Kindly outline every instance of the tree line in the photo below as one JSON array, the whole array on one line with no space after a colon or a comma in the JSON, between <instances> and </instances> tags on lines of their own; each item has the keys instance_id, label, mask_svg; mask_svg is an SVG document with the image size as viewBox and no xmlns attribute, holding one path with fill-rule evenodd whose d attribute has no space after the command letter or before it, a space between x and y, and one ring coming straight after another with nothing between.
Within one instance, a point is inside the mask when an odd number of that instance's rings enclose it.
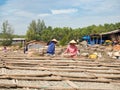
<instances>
[{"instance_id":1,"label":"tree line","mask_svg":"<svg viewBox=\"0 0 120 90\"><path fill-rule=\"evenodd\" d=\"M11 41L14 36L14 38L17 37L25 37L27 41L33 40L42 41L49 42L51 39L56 38L59 42L60 40L59 44L62 45L66 45L69 41L73 39L76 40L81 40L83 36L93 34L98 34L111 31L118 29L120 29L120 22L116 23L112 24L114 23L109 24L105 23L104 25L93 25L86 27L82 28L78 28L74 29L70 27L57 27L53 28L52 26L46 26L44 20L43 20L37 19L39 20L32 20L30 24L29 23L28 28L25 36L18 35L14 35L14 31L11 26L8 22L8 21L3 22L1 29L0 36L1 39L2 37L5 41L1 43L4 45L10 45Z\"/></svg>"},{"instance_id":2,"label":"tree line","mask_svg":"<svg viewBox=\"0 0 120 90\"><path fill-rule=\"evenodd\" d=\"M58 27L53 28L50 26L46 27L48 26L46 26L44 21L39 19L37 21L33 20L28 27L27 34L26 32L26 37L28 41L31 40L41 40L47 42L54 38L55 38L60 41L60 45L64 45L68 43L69 41L73 39L76 40L81 40L83 36L93 34L98 34L111 31L118 29L120 29L120 22L113 24L114 23L101 25L96 26L98 25L93 25L86 27L82 28L78 28L74 29L70 27L62 27L64 28Z\"/></svg>"}]
</instances>

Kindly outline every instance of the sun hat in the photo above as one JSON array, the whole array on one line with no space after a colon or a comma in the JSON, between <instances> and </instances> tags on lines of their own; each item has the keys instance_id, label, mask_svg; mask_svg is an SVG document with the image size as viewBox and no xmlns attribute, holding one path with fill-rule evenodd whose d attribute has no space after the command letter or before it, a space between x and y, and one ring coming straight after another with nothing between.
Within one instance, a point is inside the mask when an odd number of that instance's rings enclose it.
<instances>
[{"instance_id":1,"label":"sun hat","mask_svg":"<svg viewBox=\"0 0 120 90\"><path fill-rule=\"evenodd\" d=\"M76 44L77 42L74 40L72 40L68 43L72 44Z\"/></svg>"},{"instance_id":2,"label":"sun hat","mask_svg":"<svg viewBox=\"0 0 120 90\"><path fill-rule=\"evenodd\" d=\"M56 39L52 39L51 41L58 42Z\"/></svg>"}]
</instances>

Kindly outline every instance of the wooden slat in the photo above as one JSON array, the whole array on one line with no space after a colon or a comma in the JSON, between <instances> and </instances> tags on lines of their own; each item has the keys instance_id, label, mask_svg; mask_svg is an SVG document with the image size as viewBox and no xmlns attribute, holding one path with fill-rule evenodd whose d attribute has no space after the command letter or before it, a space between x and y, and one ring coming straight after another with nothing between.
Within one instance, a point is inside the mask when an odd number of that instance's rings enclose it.
<instances>
[{"instance_id":1,"label":"wooden slat","mask_svg":"<svg viewBox=\"0 0 120 90\"><path fill-rule=\"evenodd\" d=\"M67 87L57 86L52 86L46 87L48 86L44 87L40 86L36 86L30 85L32 86L22 85L10 84L6 84L0 83L0 88L15 88L13 89L18 88L26 88L30 89L28 88L38 89L51 90L107 90L105 89L95 89L83 88L75 89L71 87Z\"/></svg>"},{"instance_id":2,"label":"wooden slat","mask_svg":"<svg viewBox=\"0 0 120 90\"><path fill-rule=\"evenodd\" d=\"M32 73L34 74L4 74L0 75L0 76L4 76L15 77L42 77L51 76L52 73L44 73L36 74Z\"/></svg>"},{"instance_id":3,"label":"wooden slat","mask_svg":"<svg viewBox=\"0 0 120 90\"><path fill-rule=\"evenodd\" d=\"M68 80L65 81L71 86L71 87L75 89L79 89L79 87L72 82Z\"/></svg>"},{"instance_id":4,"label":"wooden slat","mask_svg":"<svg viewBox=\"0 0 120 90\"><path fill-rule=\"evenodd\" d=\"M54 90L90 90L89 88L80 88L73 82L78 82L102 83L114 83L118 86L120 82L120 61L118 60L108 59L100 60L96 60L77 58L63 58L58 56L56 57L26 57L23 53L23 56L16 53L16 58L13 52L10 56L10 54L7 55L7 57L2 57L2 60L0 60L0 65L2 69L1 70L0 79L2 79L6 80L11 79L13 82L10 84L5 84L0 82L0 90L3 86L3 88L22 88L31 89L31 88L35 89ZM45 87L35 85L22 85L18 83L19 80L24 82L25 81L34 81L32 82L38 81L42 81L53 82L51 81L57 82L57 81L62 83L61 81L67 82L66 83L70 86L66 87L62 86L57 86L53 85L52 87L47 86ZM33 74L32 71L34 71L38 72L36 73L34 72ZM99 90L93 88L92 90ZM17 72L14 74L14 71L18 71ZM30 73L26 71L30 71L31 71ZM28 73L24 73L25 71ZM10 71L11 69L12 73ZM20 70L21 73L19 73ZM39 73L38 73L39 71L41 72ZM23 69L23 72L22 71ZM18 75L17 73L18 72Z\"/></svg>"},{"instance_id":5,"label":"wooden slat","mask_svg":"<svg viewBox=\"0 0 120 90\"><path fill-rule=\"evenodd\" d=\"M35 80L48 81L58 81L67 80L81 82L94 82L105 83L109 83L113 81L109 79L92 79L82 78L78 78L64 77L59 77L61 76L55 77L56 76L50 77L22 77L8 76L2 76L4 77L0 77L0 79L11 79L24 80Z\"/></svg>"},{"instance_id":6,"label":"wooden slat","mask_svg":"<svg viewBox=\"0 0 120 90\"><path fill-rule=\"evenodd\" d=\"M0 74L5 75L6 73L6 68L2 68L2 73Z\"/></svg>"}]
</instances>

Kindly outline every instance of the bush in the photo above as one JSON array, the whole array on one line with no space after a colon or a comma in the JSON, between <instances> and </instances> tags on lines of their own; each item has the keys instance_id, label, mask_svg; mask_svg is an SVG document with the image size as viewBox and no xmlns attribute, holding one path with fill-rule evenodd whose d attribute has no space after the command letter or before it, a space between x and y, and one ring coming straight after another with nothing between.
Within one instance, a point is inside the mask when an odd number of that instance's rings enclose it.
<instances>
[{"instance_id":1,"label":"bush","mask_svg":"<svg viewBox=\"0 0 120 90\"><path fill-rule=\"evenodd\" d=\"M3 40L1 44L4 46L10 46L12 44L12 40L4 40L4 42Z\"/></svg>"}]
</instances>

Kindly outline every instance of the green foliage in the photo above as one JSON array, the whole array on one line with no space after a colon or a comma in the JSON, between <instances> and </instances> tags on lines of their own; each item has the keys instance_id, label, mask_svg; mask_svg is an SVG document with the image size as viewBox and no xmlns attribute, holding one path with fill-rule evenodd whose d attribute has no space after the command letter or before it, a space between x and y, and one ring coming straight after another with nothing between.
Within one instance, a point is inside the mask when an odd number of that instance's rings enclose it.
<instances>
[{"instance_id":1,"label":"green foliage","mask_svg":"<svg viewBox=\"0 0 120 90\"><path fill-rule=\"evenodd\" d=\"M33 20L31 24L29 25L28 30L26 35L29 41L30 40L41 40L47 42L54 38L56 38L59 42L60 40L60 45L64 45L68 44L69 41L73 39L77 40L81 40L82 37L86 35L95 34L97 34L107 32L118 29L120 28L120 21L119 23L111 24L97 25L99 26L93 25L87 27L81 28L79 28L73 29L69 27L62 27L64 28L57 27L53 28L50 26L46 27L44 21L42 20L43 21L38 20L38 22L37 22Z\"/></svg>"},{"instance_id":2,"label":"green foliage","mask_svg":"<svg viewBox=\"0 0 120 90\"><path fill-rule=\"evenodd\" d=\"M12 44L12 40L3 40L1 44L1 45L6 46L10 46Z\"/></svg>"},{"instance_id":3,"label":"green foliage","mask_svg":"<svg viewBox=\"0 0 120 90\"><path fill-rule=\"evenodd\" d=\"M43 20L41 21L39 18L37 23L34 19L32 22L31 22L28 28L26 36L28 41L31 40L41 40L42 31L46 29L46 28L45 24Z\"/></svg>"},{"instance_id":4,"label":"green foliage","mask_svg":"<svg viewBox=\"0 0 120 90\"><path fill-rule=\"evenodd\" d=\"M68 43L68 39L69 38L65 37L60 41L60 45L64 46L65 45Z\"/></svg>"},{"instance_id":5,"label":"green foliage","mask_svg":"<svg viewBox=\"0 0 120 90\"><path fill-rule=\"evenodd\" d=\"M14 32L11 26L8 22L9 21L4 21L2 25L2 31L1 35L2 43L1 44L5 46L8 46L12 44L13 32Z\"/></svg>"},{"instance_id":6,"label":"green foliage","mask_svg":"<svg viewBox=\"0 0 120 90\"><path fill-rule=\"evenodd\" d=\"M14 38L26 38L26 36L24 35L13 35Z\"/></svg>"},{"instance_id":7,"label":"green foliage","mask_svg":"<svg viewBox=\"0 0 120 90\"><path fill-rule=\"evenodd\" d=\"M41 40L46 42L50 41L53 37L52 36L52 31L48 29L44 30L43 29L41 36Z\"/></svg>"}]
</instances>

